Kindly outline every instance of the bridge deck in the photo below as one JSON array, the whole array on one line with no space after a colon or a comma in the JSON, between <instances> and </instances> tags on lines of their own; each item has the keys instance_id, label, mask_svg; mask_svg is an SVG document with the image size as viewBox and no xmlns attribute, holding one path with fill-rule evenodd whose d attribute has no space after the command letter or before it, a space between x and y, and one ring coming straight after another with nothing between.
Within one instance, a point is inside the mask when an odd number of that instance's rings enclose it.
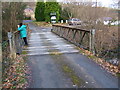
<instances>
[{"instance_id":1,"label":"bridge deck","mask_svg":"<svg viewBox=\"0 0 120 90\"><path fill-rule=\"evenodd\" d=\"M75 48L76 46L66 41L62 38L59 37L51 32L50 33L50 28L47 28L37 27L31 24L29 24L30 29L32 30L29 40L29 47L23 51L28 51L28 63L32 71L32 79L33 79L30 87L33 88L71 88L78 87L85 88L83 87L96 88L117 88L118 86L117 78L113 76L106 71L104 70L98 65L91 60L90 60L85 56L81 55L77 49ZM78 80L77 83L75 82L76 80L71 77L69 71L67 72L65 72L65 67L70 67L67 69L70 69L73 74L72 75L76 76ZM76 86L73 84L78 84L77 86ZM80 83L80 86L79 84L78 83Z\"/></svg>"}]
</instances>

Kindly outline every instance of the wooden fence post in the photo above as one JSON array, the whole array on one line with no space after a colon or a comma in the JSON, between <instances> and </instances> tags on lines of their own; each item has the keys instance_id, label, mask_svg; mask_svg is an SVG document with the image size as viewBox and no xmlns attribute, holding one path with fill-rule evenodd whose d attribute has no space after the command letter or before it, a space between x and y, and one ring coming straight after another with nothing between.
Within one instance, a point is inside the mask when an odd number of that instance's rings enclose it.
<instances>
[{"instance_id":1,"label":"wooden fence post","mask_svg":"<svg viewBox=\"0 0 120 90\"><path fill-rule=\"evenodd\" d=\"M90 37L89 40L89 51L92 51L92 30L90 30L89 37Z\"/></svg>"},{"instance_id":2,"label":"wooden fence post","mask_svg":"<svg viewBox=\"0 0 120 90\"><path fill-rule=\"evenodd\" d=\"M8 32L8 36L10 49L10 57L12 57L12 33L10 32Z\"/></svg>"},{"instance_id":3,"label":"wooden fence post","mask_svg":"<svg viewBox=\"0 0 120 90\"><path fill-rule=\"evenodd\" d=\"M16 47L15 45L16 49L16 54L21 54L22 52L23 41L22 40L20 37L19 33L16 33L15 40L14 38L15 42Z\"/></svg>"},{"instance_id":4,"label":"wooden fence post","mask_svg":"<svg viewBox=\"0 0 120 90\"><path fill-rule=\"evenodd\" d=\"M93 54L95 54L95 29L92 29L92 47L91 45L92 49Z\"/></svg>"},{"instance_id":5,"label":"wooden fence post","mask_svg":"<svg viewBox=\"0 0 120 90\"><path fill-rule=\"evenodd\" d=\"M15 39L15 35L13 33L12 37L12 41L13 53L13 58L16 58L16 50Z\"/></svg>"},{"instance_id":6,"label":"wooden fence post","mask_svg":"<svg viewBox=\"0 0 120 90\"><path fill-rule=\"evenodd\" d=\"M8 32L8 36L10 48L10 57L12 58L16 58L15 45L15 43L13 39L14 39L14 35L10 32Z\"/></svg>"}]
</instances>

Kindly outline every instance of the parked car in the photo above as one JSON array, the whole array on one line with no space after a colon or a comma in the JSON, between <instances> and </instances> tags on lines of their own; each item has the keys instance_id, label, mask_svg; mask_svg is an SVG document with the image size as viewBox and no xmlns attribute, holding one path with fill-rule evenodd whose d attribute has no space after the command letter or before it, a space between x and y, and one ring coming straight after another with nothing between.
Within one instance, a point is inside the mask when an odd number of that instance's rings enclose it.
<instances>
[{"instance_id":1,"label":"parked car","mask_svg":"<svg viewBox=\"0 0 120 90\"><path fill-rule=\"evenodd\" d=\"M69 19L68 22L69 25L81 25L81 20L76 18L71 18L73 19Z\"/></svg>"}]
</instances>

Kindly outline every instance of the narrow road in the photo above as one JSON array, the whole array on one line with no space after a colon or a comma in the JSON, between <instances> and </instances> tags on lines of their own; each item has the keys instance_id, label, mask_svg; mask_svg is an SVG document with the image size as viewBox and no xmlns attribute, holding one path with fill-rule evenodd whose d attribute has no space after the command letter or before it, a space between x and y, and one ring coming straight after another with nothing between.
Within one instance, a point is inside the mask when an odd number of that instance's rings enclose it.
<instances>
[{"instance_id":1,"label":"narrow road","mask_svg":"<svg viewBox=\"0 0 120 90\"><path fill-rule=\"evenodd\" d=\"M32 31L29 40L29 47L23 51L27 51L28 59L28 63L32 71L32 81L30 87L31 88L80 88L118 88L118 83L117 78L113 76L106 71L104 70L98 65L91 60L90 60L85 56L80 54L79 52L80 51L76 49L76 46L66 41L58 36L54 34L49 30L52 28L48 27L38 27L34 25L30 24L29 23L29 27Z\"/></svg>"}]
</instances>

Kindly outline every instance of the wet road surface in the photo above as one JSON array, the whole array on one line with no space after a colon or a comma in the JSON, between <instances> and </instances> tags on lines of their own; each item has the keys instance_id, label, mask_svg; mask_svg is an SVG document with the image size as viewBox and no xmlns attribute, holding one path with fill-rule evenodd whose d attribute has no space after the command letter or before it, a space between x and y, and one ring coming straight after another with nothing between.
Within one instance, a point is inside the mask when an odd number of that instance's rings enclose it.
<instances>
[{"instance_id":1,"label":"wet road surface","mask_svg":"<svg viewBox=\"0 0 120 90\"><path fill-rule=\"evenodd\" d=\"M77 50L75 45L71 44L58 36L54 34L50 31L52 29L49 27L38 27L31 24L29 24L29 27L32 31L29 40L29 44L28 48L23 51L25 51L29 52L27 53L28 57L28 63L32 71L32 81L30 87L31 88L79 88L77 87L84 88L117 88L118 86L117 78L113 76L106 71L104 70L98 65L91 60L90 60L85 56L81 55L79 52L79 50ZM66 70L66 66L69 71L64 71ZM72 78L72 74L74 77L76 78ZM78 79L80 80L75 80Z\"/></svg>"}]
</instances>

